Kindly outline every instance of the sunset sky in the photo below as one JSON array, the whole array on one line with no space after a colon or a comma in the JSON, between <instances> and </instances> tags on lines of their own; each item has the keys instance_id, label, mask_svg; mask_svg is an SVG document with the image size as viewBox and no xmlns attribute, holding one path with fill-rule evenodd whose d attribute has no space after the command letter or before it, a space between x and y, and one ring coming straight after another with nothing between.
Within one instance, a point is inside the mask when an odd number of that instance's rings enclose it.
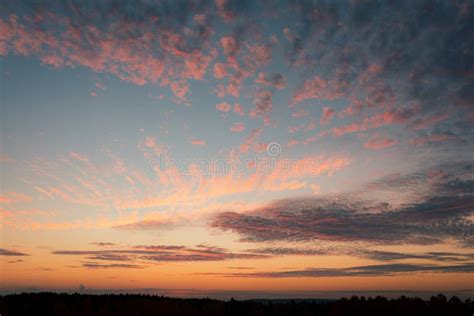
<instances>
[{"instance_id":1,"label":"sunset sky","mask_svg":"<svg viewBox=\"0 0 474 316\"><path fill-rule=\"evenodd\" d=\"M474 293L474 1L253 1L249 0L139 1L0 1L0 291L55 289L76 290L161 289L165 294L185 296L240 292L247 296L322 296L333 293L404 291Z\"/></svg>"}]
</instances>

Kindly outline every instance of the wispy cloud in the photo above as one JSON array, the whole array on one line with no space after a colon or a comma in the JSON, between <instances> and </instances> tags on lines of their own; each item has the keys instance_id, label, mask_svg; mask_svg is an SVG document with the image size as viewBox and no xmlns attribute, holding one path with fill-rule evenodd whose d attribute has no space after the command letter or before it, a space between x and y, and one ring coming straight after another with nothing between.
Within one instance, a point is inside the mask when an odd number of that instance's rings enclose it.
<instances>
[{"instance_id":1,"label":"wispy cloud","mask_svg":"<svg viewBox=\"0 0 474 316\"><path fill-rule=\"evenodd\" d=\"M4 249L0 249L0 255L3 256L28 256L28 254L27 254L20 252L12 250Z\"/></svg>"},{"instance_id":2,"label":"wispy cloud","mask_svg":"<svg viewBox=\"0 0 474 316\"><path fill-rule=\"evenodd\" d=\"M129 267L131 268L140 267L146 264L150 264L160 262L183 262L206 261L220 261L238 259L256 259L268 257L266 255L241 252L232 252L223 248L205 245L198 245L194 247L155 245L143 245L122 249L79 250L59 250L51 252L56 255L61 255L85 257L88 260L95 260L82 264L87 268L111 268L118 267L125 268ZM115 264L116 260L125 263ZM138 266L136 262L142 262Z\"/></svg>"},{"instance_id":3,"label":"wispy cloud","mask_svg":"<svg viewBox=\"0 0 474 316\"><path fill-rule=\"evenodd\" d=\"M319 268L299 270L282 271L272 272L238 273L218 273L216 274L228 277L257 278L311 278L334 277L366 277L389 276L408 274L427 273L470 273L474 272L474 264L446 265L442 266L434 265L412 264L404 264L399 263L395 264L385 264L377 265L357 266L346 268Z\"/></svg>"}]
</instances>

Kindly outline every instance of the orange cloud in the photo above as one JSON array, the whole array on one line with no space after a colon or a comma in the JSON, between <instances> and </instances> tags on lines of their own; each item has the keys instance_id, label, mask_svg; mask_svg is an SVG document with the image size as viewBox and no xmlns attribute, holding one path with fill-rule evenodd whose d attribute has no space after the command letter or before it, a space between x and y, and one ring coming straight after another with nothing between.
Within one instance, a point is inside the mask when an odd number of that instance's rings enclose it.
<instances>
[{"instance_id":1,"label":"orange cloud","mask_svg":"<svg viewBox=\"0 0 474 316\"><path fill-rule=\"evenodd\" d=\"M237 122L239 123L235 123L231 126L230 130L231 132L240 133L244 131L245 129L245 127L244 123Z\"/></svg>"},{"instance_id":2,"label":"orange cloud","mask_svg":"<svg viewBox=\"0 0 474 316\"><path fill-rule=\"evenodd\" d=\"M31 196L22 193L16 192L9 192L5 194L0 196L0 203L6 204L22 202L31 202L32 198Z\"/></svg>"},{"instance_id":3,"label":"orange cloud","mask_svg":"<svg viewBox=\"0 0 474 316\"><path fill-rule=\"evenodd\" d=\"M205 140L197 139L193 139L192 141L191 139L191 144L197 146L204 146L206 145L206 141Z\"/></svg>"}]
</instances>

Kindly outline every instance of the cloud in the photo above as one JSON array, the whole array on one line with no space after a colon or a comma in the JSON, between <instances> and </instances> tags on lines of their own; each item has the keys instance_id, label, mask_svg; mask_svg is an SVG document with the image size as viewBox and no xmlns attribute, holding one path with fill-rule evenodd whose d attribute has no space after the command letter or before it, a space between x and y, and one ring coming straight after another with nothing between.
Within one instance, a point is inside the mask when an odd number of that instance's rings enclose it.
<instances>
[{"instance_id":1,"label":"cloud","mask_svg":"<svg viewBox=\"0 0 474 316\"><path fill-rule=\"evenodd\" d=\"M332 254L333 252L331 250L322 248L321 249L307 248L299 248L291 247L293 248L281 247L264 247L266 248L249 249L248 252L267 255L280 256L296 255L299 256L303 255L304 256L315 256Z\"/></svg>"},{"instance_id":2,"label":"cloud","mask_svg":"<svg viewBox=\"0 0 474 316\"><path fill-rule=\"evenodd\" d=\"M29 255L21 252L0 248L0 255L3 256L27 256Z\"/></svg>"},{"instance_id":3,"label":"cloud","mask_svg":"<svg viewBox=\"0 0 474 316\"><path fill-rule=\"evenodd\" d=\"M267 278L298 278L302 277L309 278L334 277L366 277L391 276L405 274L434 273L470 273L474 272L474 264L448 265L442 266L434 265L412 264L405 264L397 263L395 264L387 264L360 266L356 266L347 268L314 268L310 269L270 272L240 273L221 273L221 275L229 277Z\"/></svg>"},{"instance_id":4,"label":"cloud","mask_svg":"<svg viewBox=\"0 0 474 316\"><path fill-rule=\"evenodd\" d=\"M431 134L429 135L416 137L409 140L410 145L422 145L432 143L437 143L444 142L450 140L455 140L458 138L454 136L449 134Z\"/></svg>"},{"instance_id":5,"label":"cloud","mask_svg":"<svg viewBox=\"0 0 474 316\"><path fill-rule=\"evenodd\" d=\"M255 95L254 99L254 103L255 107L251 109L249 115L253 118L259 117L263 118L265 124L269 124L270 116L272 109L273 105L272 101L273 93L267 90L261 90Z\"/></svg>"},{"instance_id":6,"label":"cloud","mask_svg":"<svg viewBox=\"0 0 474 316\"><path fill-rule=\"evenodd\" d=\"M455 262L461 262L472 261L474 258L474 253L465 253L443 252L412 253L405 253L385 251L369 250L365 250L358 253L354 253L354 255L363 257L378 261L393 261L419 259L435 261L442 262L450 261Z\"/></svg>"},{"instance_id":7,"label":"cloud","mask_svg":"<svg viewBox=\"0 0 474 316\"><path fill-rule=\"evenodd\" d=\"M238 41L231 36L225 36L220 39L220 43L224 52L226 56L231 57L235 57L237 54L240 48Z\"/></svg>"},{"instance_id":8,"label":"cloud","mask_svg":"<svg viewBox=\"0 0 474 316\"><path fill-rule=\"evenodd\" d=\"M238 259L256 259L269 257L263 254L259 254L240 252L231 252L223 248L200 244L194 247L157 245L142 245L124 249L81 250L61 250L53 251L51 254L84 257L93 261L89 261L86 267L91 268L109 268L122 267L139 268L132 263L137 261L144 262L149 264L159 262L184 262L207 261L220 261ZM127 262L118 264L114 263L109 263L114 261Z\"/></svg>"},{"instance_id":9,"label":"cloud","mask_svg":"<svg viewBox=\"0 0 474 316\"><path fill-rule=\"evenodd\" d=\"M307 110L303 108L297 111L292 113L292 117L296 118L307 117L311 114Z\"/></svg>"},{"instance_id":10,"label":"cloud","mask_svg":"<svg viewBox=\"0 0 474 316\"><path fill-rule=\"evenodd\" d=\"M337 86L337 83L333 81L329 82L317 76L312 79L305 80L302 86L297 89L294 93L292 100L292 104L300 102L307 99L314 99L333 100L342 97L342 93L339 91L341 88Z\"/></svg>"},{"instance_id":11,"label":"cloud","mask_svg":"<svg viewBox=\"0 0 474 316\"><path fill-rule=\"evenodd\" d=\"M269 247L250 249L246 252L276 256L338 256L345 255L373 260L382 262L408 260L425 260L439 262L470 262L474 260L474 253L454 252L425 252L413 253L386 251L365 249L356 249L352 246L347 247L323 246L311 247Z\"/></svg>"},{"instance_id":12,"label":"cloud","mask_svg":"<svg viewBox=\"0 0 474 316\"><path fill-rule=\"evenodd\" d=\"M193 139L192 141L191 139L191 144L195 146L204 146L206 145L206 141L201 139Z\"/></svg>"},{"instance_id":13,"label":"cloud","mask_svg":"<svg viewBox=\"0 0 474 316\"><path fill-rule=\"evenodd\" d=\"M238 103L234 104L234 112L242 116L244 115L244 110L242 105Z\"/></svg>"},{"instance_id":14,"label":"cloud","mask_svg":"<svg viewBox=\"0 0 474 316\"><path fill-rule=\"evenodd\" d=\"M216 105L216 109L219 111L224 112L229 112L230 108L231 110L231 105L226 102L222 102L224 103L220 103Z\"/></svg>"},{"instance_id":15,"label":"cloud","mask_svg":"<svg viewBox=\"0 0 474 316\"><path fill-rule=\"evenodd\" d=\"M0 153L0 162L12 162L14 161L11 156L8 156L10 155L4 153Z\"/></svg>"},{"instance_id":16,"label":"cloud","mask_svg":"<svg viewBox=\"0 0 474 316\"><path fill-rule=\"evenodd\" d=\"M375 150L387 148L397 144L397 141L390 138L387 138L379 136L375 136L366 142L364 145L365 148Z\"/></svg>"},{"instance_id":17,"label":"cloud","mask_svg":"<svg viewBox=\"0 0 474 316\"><path fill-rule=\"evenodd\" d=\"M216 63L214 66L214 77L217 79L221 79L228 75L225 64L221 63Z\"/></svg>"},{"instance_id":18,"label":"cloud","mask_svg":"<svg viewBox=\"0 0 474 316\"><path fill-rule=\"evenodd\" d=\"M150 4L140 0L134 8L116 7L112 4L82 4L77 6L59 5L52 8L28 5L25 7L33 16L17 16L14 11L7 14L8 18L0 21L4 33L0 39L1 54L13 53L23 55L35 55L45 64L56 68L80 66L86 67L98 72L110 73L123 80L139 85L158 83L162 86L169 86L178 99L183 100L188 92L186 79L202 80L211 61L216 57L217 51L211 47L209 40L214 31L204 18L192 19L186 17L204 15L203 6L191 7L185 3L175 4ZM86 12L97 12L93 17Z\"/></svg>"},{"instance_id":19,"label":"cloud","mask_svg":"<svg viewBox=\"0 0 474 316\"><path fill-rule=\"evenodd\" d=\"M323 125L324 125L328 124L331 120L335 113L336 112L332 109L328 107L323 107L323 114L320 120L320 124Z\"/></svg>"},{"instance_id":20,"label":"cloud","mask_svg":"<svg viewBox=\"0 0 474 316\"><path fill-rule=\"evenodd\" d=\"M230 131L236 133L240 133L244 131L245 130L245 126L244 123L238 122L239 123L235 123L230 127Z\"/></svg>"},{"instance_id":21,"label":"cloud","mask_svg":"<svg viewBox=\"0 0 474 316\"><path fill-rule=\"evenodd\" d=\"M465 40L471 25L470 20L473 14L472 8L463 14L459 3L440 3L431 5L429 14L424 10L428 2L422 1L414 5L409 1L400 1L396 5L390 6L378 3L360 2L351 3L301 2L290 5L298 25L283 31L289 42L289 58L291 63L306 65L318 61L318 72L334 77L339 74L339 81L354 85L360 80L358 75L365 69L371 69L372 61L376 61L377 67L372 69L371 73L375 78L389 82L398 94L417 99L430 107L439 102L439 106L449 99L446 89L436 90L447 84L454 88L455 94L459 94L460 88L469 85L464 74L472 67L472 59L461 51L466 45ZM404 80L406 84L399 85L390 81ZM410 40L410 50L405 46L408 39ZM340 65L344 66L344 72L341 74Z\"/></svg>"},{"instance_id":22,"label":"cloud","mask_svg":"<svg viewBox=\"0 0 474 316\"><path fill-rule=\"evenodd\" d=\"M114 228L122 230L150 230L167 229L172 228L178 226L182 224L183 220L182 218L178 219L163 217L164 218L152 219L145 219L143 220L115 226Z\"/></svg>"},{"instance_id":23,"label":"cloud","mask_svg":"<svg viewBox=\"0 0 474 316\"><path fill-rule=\"evenodd\" d=\"M106 264L93 262L85 262L81 264L84 268L93 269L112 269L116 268L121 269L140 269L144 268L144 266L133 264L113 264L115 263L110 264Z\"/></svg>"},{"instance_id":24,"label":"cloud","mask_svg":"<svg viewBox=\"0 0 474 316\"><path fill-rule=\"evenodd\" d=\"M23 202L31 202L32 198L31 196L18 192L6 192L5 194L0 196L0 204L9 204Z\"/></svg>"},{"instance_id":25,"label":"cloud","mask_svg":"<svg viewBox=\"0 0 474 316\"><path fill-rule=\"evenodd\" d=\"M272 55L271 47L267 45L257 44L249 45L248 44L246 53L243 59L243 61L246 67L253 70L261 67L267 64L271 61Z\"/></svg>"},{"instance_id":26,"label":"cloud","mask_svg":"<svg viewBox=\"0 0 474 316\"><path fill-rule=\"evenodd\" d=\"M283 76L279 73L265 74L261 72L260 72L255 80L255 83L273 87L279 90L285 89L286 85L286 81Z\"/></svg>"},{"instance_id":27,"label":"cloud","mask_svg":"<svg viewBox=\"0 0 474 316\"><path fill-rule=\"evenodd\" d=\"M95 242L90 244L93 244L100 247L110 247L117 246L117 244L116 243L106 242Z\"/></svg>"},{"instance_id":28,"label":"cloud","mask_svg":"<svg viewBox=\"0 0 474 316\"><path fill-rule=\"evenodd\" d=\"M453 114L449 111L442 111L444 112L433 114L418 118L414 121L411 123L411 127L416 130L426 129L427 128L436 123L441 122L447 119Z\"/></svg>"},{"instance_id":29,"label":"cloud","mask_svg":"<svg viewBox=\"0 0 474 316\"><path fill-rule=\"evenodd\" d=\"M395 111L409 106L417 110L404 120L396 122L414 131L425 130L448 130L467 137L471 134L472 112L473 97L472 80L473 58L463 50L472 45L471 41L467 40L474 12L471 5L467 11L460 8L467 7L465 0L460 3L433 3L422 1L414 5L409 1L400 1L394 6L367 2L337 3L306 1L279 7L294 13L294 19L287 20L283 33L287 40L282 42L286 47L288 60L292 68L301 71L301 82L295 88L290 105L307 100L337 100L349 104L338 116L348 118L364 114L369 117L380 111ZM372 128L367 120L364 124L347 124L348 129L335 129L336 136L350 131L360 131ZM407 40L411 44L407 50Z\"/></svg>"},{"instance_id":30,"label":"cloud","mask_svg":"<svg viewBox=\"0 0 474 316\"><path fill-rule=\"evenodd\" d=\"M474 241L474 227L472 219L474 201L473 190L474 181L470 177L472 166L468 164L450 166L435 182L429 177L420 178L417 174L417 187L422 182L433 182L426 188L428 193L415 191L410 193L419 195L411 201L396 204L384 201L361 199L362 195L354 196L346 195L312 198L296 198L276 201L265 206L245 213L223 212L217 215L211 225L214 227L235 232L245 241L257 242L274 241L309 241L320 240L346 242L364 242L376 244L437 244L451 239L462 245L472 245ZM368 192L363 192L366 196L372 194L378 196L377 190L386 190L394 192L396 190L411 190L406 179L387 179L367 187ZM397 194L400 200L403 196Z\"/></svg>"},{"instance_id":31,"label":"cloud","mask_svg":"<svg viewBox=\"0 0 474 316\"><path fill-rule=\"evenodd\" d=\"M341 136L350 133L354 133L364 131L381 127L387 125L395 123L402 123L406 121L411 114L411 110L406 110L388 111L379 113L369 117L364 118L362 121L351 123L347 125L333 128L332 131L335 136Z\"/></svg>"}]
</instances>

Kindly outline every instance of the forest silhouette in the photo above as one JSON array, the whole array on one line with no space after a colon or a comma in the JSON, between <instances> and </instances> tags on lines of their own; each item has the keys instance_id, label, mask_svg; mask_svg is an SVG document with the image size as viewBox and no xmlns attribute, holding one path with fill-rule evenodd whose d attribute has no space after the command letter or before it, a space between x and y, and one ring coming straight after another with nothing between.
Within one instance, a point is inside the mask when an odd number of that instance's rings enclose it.
<instances>
[{"instance_id":1,"label":"forest silhouette","mask_svg":"<svg viewBox=\"0 0 474 316\"><path fill-rule=\"evenodd\" d=\"M414 315L420 316L427 315L433 316L442 315L461 315L472 316L474 312L474 303L469 299L463 301L455 296L448 298L441 294L434 296L429 300L402 296L396 299L390 299L380 296L373 298L358 297L344 298L332 300L234 300L222 301L208 298L202 299L189 298L185 299L160 296L129 294L106 294L102 295L44 293L25 293L0 296L0 315L137 315L280 315L401 315L405 316Z\"/></svg>"}]
</instances>

